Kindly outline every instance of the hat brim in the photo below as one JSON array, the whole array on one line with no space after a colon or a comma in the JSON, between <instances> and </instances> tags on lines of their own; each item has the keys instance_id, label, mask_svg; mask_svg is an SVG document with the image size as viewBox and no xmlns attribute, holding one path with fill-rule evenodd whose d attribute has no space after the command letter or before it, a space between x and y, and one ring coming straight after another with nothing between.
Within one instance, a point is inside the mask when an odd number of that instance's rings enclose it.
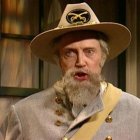
<instances>
[{"instance_id":1,"label":"hat brim","mask_svg":"<svg viewBox=\"0 0 140 140\"><path fill-rule=\"evenodd\" d=\"M122 52L129 46L131 39L131 34L129 30L124 26L121 24L110 22L103 22L96 24L72 26L69 27L57 28L43 32L35 37L31 42L30 46L33 53L38 57L43 60L53 63L55 63L53 57L53 47L51 44L55 38L56 38L66 33L73 31L85 30L98 31L104 33L108 38L109 54L108 58L109 60L114 58L120 54Z\"/></svg>"}]
</instances>

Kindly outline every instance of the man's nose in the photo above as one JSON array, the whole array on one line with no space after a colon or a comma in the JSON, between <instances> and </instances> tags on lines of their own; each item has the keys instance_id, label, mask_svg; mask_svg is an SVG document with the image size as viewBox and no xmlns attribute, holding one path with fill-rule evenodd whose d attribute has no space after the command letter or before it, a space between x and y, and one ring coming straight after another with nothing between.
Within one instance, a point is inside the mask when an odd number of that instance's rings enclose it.
<instances>
[{"instance_id":1,"label":"man's nose","mask_svg":"<svg viewBox=\"0 0 140 140\"><path fill-rule=\"evenodd\" d=\"M77 56L76 65L78 67L84 67L86 65L85 61L85 57L84 57L83 53L79 53Z\"/></svg>"}]
</instances>

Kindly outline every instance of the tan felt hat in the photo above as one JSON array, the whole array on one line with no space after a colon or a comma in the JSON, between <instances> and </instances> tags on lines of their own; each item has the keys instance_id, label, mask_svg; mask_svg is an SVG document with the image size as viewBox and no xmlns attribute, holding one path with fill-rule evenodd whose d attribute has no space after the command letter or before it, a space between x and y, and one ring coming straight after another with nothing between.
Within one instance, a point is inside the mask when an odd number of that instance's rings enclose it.
<instances>
[{"instance_id":1,"label":"tan felt hat","mask_svg":"<svg viewBox=\"0 0 140 140\"><path fill-rule=\"evenodd\" d=\"M31 42L30 46L33 53L38 57L43 60L53 63L55 63L55 58L53 53L54 48L53 43L54 39L66 33L73 31L86 30L97 31L101 32L107 36L108 37L109 53L110 53L108 58L109 60L117 56L123 51L127 48L130 43L131 39L131 34L127 27L124 26L124 25L112 22L99 22L99 21L95 14L89 6L85 3L82 3L78 4L68 4L65 9L63 13L59 23L57 27L53 29L46 31L43 32L36 36Z\"/></svg>"}]
</instances>

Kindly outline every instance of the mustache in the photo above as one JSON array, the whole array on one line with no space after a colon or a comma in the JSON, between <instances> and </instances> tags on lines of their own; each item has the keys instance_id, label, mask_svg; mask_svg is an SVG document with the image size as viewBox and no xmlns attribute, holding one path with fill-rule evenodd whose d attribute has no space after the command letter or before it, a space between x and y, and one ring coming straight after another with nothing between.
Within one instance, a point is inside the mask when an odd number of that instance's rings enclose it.
<instances>
[{"instance_id":1,"label":"mustache","mask_svg":"<svg viewBox=\"0 0 140 140\"><path fill-rule=\"evenodd\" d=\"M73 76L78 73L84 73L88 75L92 74L91 73L90 71L82 68L78 69L80 68L76 69L78 68L74 68L70 69L67 73L68 73L72 76ZM66 74L65 73L65 75L66 75Z\"/></svg>"},{"instance_id":2,"label":"mustache","mask_svg":"<svg viewBox=\"0 0 140 140\"><path fill-rule=\"evenodd\" d=\"M68 83L69 86L70 83L75 87L74 85L77 84L77 86L81 86L81 83L85 84L82 86L85 86L90 83L92 83L92 85L97 85L95 86L99 85L100 82L104 80L103 79L102 75L91 72L90 70L84 69L80 68L82 69L77 68L79 69L75 68L73 68L67 71L62 79L63 83L64 83L64 87L66 87ZM83 75L87 75L88 77L88 79L84 81L80 82L74 79L75 74L76 75L80 75L79 76Z\"/></svg>"}]
</instances>

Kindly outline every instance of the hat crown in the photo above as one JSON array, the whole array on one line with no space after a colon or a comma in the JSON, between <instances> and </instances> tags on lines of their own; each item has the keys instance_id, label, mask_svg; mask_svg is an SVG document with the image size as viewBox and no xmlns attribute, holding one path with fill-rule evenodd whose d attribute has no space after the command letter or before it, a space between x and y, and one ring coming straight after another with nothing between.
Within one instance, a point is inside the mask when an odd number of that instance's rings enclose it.
<instances>
[{"instance_id":1,"label":"hat crown","mask_svg":"<svg viewBox=\"0 0 140 140\"><path fill-rule=\"evenodd\" d=\"M86 3L82 3L78 4L68 4L65 9L58 25L58 28L63 28L73 26L83 25L84 23L84 25L87 24L95 24L100 23L94 12L92 10Z\"/></svg>"}]
</instances>

